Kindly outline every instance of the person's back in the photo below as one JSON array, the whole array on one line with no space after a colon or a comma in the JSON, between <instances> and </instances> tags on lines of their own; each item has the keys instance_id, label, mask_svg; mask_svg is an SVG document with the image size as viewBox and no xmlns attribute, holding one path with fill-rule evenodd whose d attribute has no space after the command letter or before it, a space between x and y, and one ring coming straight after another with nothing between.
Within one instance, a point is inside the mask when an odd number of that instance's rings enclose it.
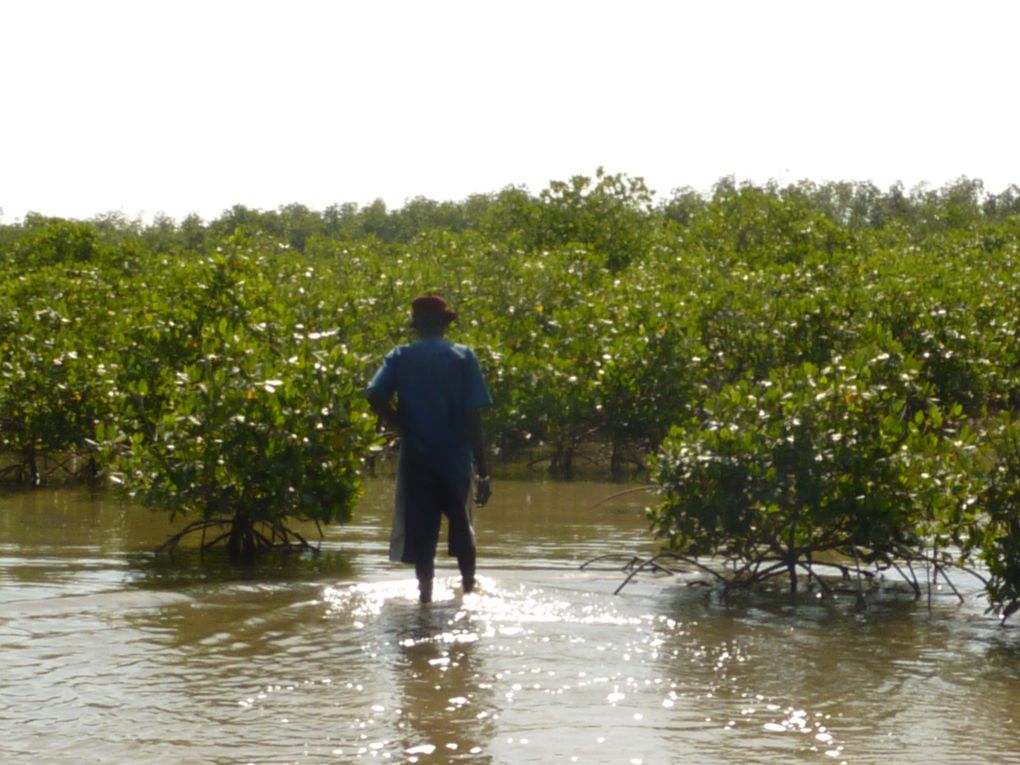
<instances>
[{"instance_id":1,"label":"person's back","mask_svg":"<svg viewBox=\"0 0 1020 765\"><path fill-rule=\"evenodd\" d=\"M471 477L472 452L468 434L467 412L489 403L489 396L481 382L477 359L471 349L440 337L425 337L413 343L395 348L383 364L395 378L375 380L372 385L385 385L395 393L397 400L397 416L400 422L404 447L412 450L436 469L451 478Z\"/></svg>"}]
</instances>

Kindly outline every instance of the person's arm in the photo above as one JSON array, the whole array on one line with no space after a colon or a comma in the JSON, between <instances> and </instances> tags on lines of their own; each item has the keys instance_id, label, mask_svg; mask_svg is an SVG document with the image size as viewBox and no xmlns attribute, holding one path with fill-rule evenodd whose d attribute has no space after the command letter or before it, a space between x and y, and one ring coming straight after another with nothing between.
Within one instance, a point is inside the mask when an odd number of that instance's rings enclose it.
<instances>
[{"instance_id":1,"label":"person's arm","mask_svg":"<svg viewBox=\"0 0 1020 765\"><path fill-rule=\"evenodd\" d=\"M387 396L378 389L370 389L367 394L367 398L370 406L385 426L397 431L399 433L402 429L398 413L393 404L393 400L391 396Z\"/></svg>"},{"instance_id":2,"label":"person's arm","mask_svg":"<svg viewBox=\"0 0 1020 765\"><path fill-rule=\"evenodd\" d=\"M491 481L489 476L480 408L473 408L468 410L467 416L468 436L473 455L475 468L477 475L475 502L480 506L484 506L487 502L491 495Z\"/></svg>"}]
</instances>

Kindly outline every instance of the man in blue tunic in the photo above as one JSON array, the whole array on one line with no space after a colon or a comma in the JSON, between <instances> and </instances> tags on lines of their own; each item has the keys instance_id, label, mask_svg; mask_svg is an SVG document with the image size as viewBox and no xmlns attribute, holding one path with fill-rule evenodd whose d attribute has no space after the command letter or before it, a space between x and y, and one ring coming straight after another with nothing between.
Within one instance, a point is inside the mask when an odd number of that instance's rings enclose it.
<instances>
[{"instance_id":1,"label":"man in blue tunic","mask_svg":"<svg viewBox=\"0 0 1020 765\"><path fill-rule=\"evenodd\" d=\"M449 526L448 552L457 558L465 594L473 591L475 584L476 547L470 509L472 466L476 472L475 502L482 507L491 495L480 410L492 403L473 350L451 342L443 336L456 315L441 297L430 295L412 300L412 327L420 338L411 344L398 346L387 354L367 389L368 401L381 420L401 434L394 521L390 549L391 560L415 564L421 603L431 602L435 557L442 515L447 517Z\"/></svg>"}]
</instances>

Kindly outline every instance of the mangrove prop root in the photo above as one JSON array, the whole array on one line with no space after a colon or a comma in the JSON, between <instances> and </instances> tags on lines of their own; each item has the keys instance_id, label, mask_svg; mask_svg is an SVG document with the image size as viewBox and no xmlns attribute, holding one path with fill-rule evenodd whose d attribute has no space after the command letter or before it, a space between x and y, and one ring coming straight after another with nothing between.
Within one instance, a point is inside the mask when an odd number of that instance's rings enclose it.
<instances>
[{"instance_id":1,"label":"mangrove prop root","mask_svg":"<svg viewBox=\"0 0 1020 765\"><path fill-rule=\"evenodd\" d=\"M608 570L614 570L629 571L642 560L636 555L621 553L607 553L609 554L600 555L590 559L579 566L579 570L583 570L595 563L607 560L617 560L623 558L625 561L622 566L613 568Z\"/></svg>"},{"instance_id":2,"label":"mangrove prop root","mask_svg":"<svg viewBox=\"0 0 1020 765\"><path fill-rule=\"evenodd\" d=\"M951 580L945 571L943 566L937 565L935 566L936 582L939 575L941 575L958 599L960 603L964 603L964 598L955 585Z\"/></svg>"},{"instance_id":3,"label":"mangrove prop root","mask_svg":"<svg viewBox=\"0 0 1020 765\"><path fill-rule=\"evenodd\" d=\"M859 553L856 546L851 546L851 550L854 558L857 576L856 580L857 598L856 605L858 608L862 607L865 602L861 575L861 562Z\"/></svg>"},{"instance_id":4,"label":"mangrove prop root","mask_svg":"<svg viewBox=\"0 0 1020 765\"><path fill-rule=\"evenodd\" d=\"M155 550L155 554L158 555L164 552L172 553L184 537L190 534L200 530L204 533L207 528L214 526L221 526L229 521L216 519L210 520L202 519L190 523L169 538Z\"/></svg>"},{"instance_id":5,"label":"mangrove prop root","mask_svg":"<svg viewBox=\"0 0 1020 765\"><path fill-rule=\"evenodd\" d=\"M299 547L314 552L318 552L319 548L310 544L300 533L293 529L289 529L288 532L298 539L300 543Z\"/></svg>"},{"instance_id":6,"label":"mangrove prop root","mask_svg":"<svg viewBox=\"0 0 1020 765\"><path fill-rule=\"evenodd\" d=\"M913 580L914 585L915 589L918 593L918 598L920 597L921 591L921 586L913 567L912 562L913 561L908 559L906 563L908 571L909 571Z\"/></svg>"},{"instance_id":7,"label":"mangrove prop root","mask_svg":"<svg viewBox=\"0 0 1020 765\"><path fill-rule=\"evenodd\" d=\"M922 593L919 585L911 568L910 571L911 577L908 577L906 572L894 561L890 561L891 566L894 567L907 584L911 586L915 594L915 600L920 598Z\"/></svg>"},{"instance_id":8,"label":"mangrove prop root","mask_svg":"<svg viewBox=\"0 0 1020 765\"><path fill-rule=\"evenodd\" d=\"M800 561L798 565L807 572L809 582L813 579L816 581L827 596L833 597L834 593L827 583L815 573L812 562L805 563Z\"/></svg>"},{"instance_id":9,"label":"mangrove prop root","mask_svg":"<svg viewBox=\"0 0 1020 765\"><path fill-rule=\"evenodd\" d=\"M229 529L222 533L209 542L202 548L202 552L204 552L209 549L210 549L220 542L224 540L229 538L231 534L231 530Z\"/></svg>"},{"instance_id":10,"label":"mangrove prop root","mask_svg":"<svg viewBox=\"0 0 1020 765\"><path fill-rule=\"evenodd\" d=\"M952 564L960 570L976 578L987 588L988 583L988 579L984 576L970 567L956 563Z\"/></svg>"},{"instance_id":11,"label":"mangrove prop root","mask_svg":"<svg viewBox=\"0 0 1020 765\"><path fill-rule=\"evenodd\" d=\"M269 539L257 529L252 526L251 533L255 540L257 542L262 545L264 550L269 550L274 548L274 542Z\"/></svg>"},{"instance_id":12,"label":"mangrove prop root","mask_svg":"<svg viewBox=\"0 0 1020 765\"><path fill-rule=\"evenodd\" d=\"M807 576L807 582L816 581L826 597L834 597L836 590L822 576L818 569L828 569L839 574L844 581L854 582L852 591L856 596L855 608L862 608L865 602L865 581L871 589L883 579L882 571L893 568L919 599L924 591L914 569L914 563L923 563L926 568L928 609L931 608L933 584L941 577L961 603L966 600L951 580L946 569L954 566L985 583L986 579L971 569L959 565L936 552L930 555L907 550L896 550L897 556L885 554L871 556L874 560L864 561L860 550L852 546L848 551L855 560L851 563L820 561L810 558L797 558L794 565ZM621 570L629 572L613 594L618 594L642 571L674 573L684 570L663 566L660 561L668 559L679 561L708 575L711 580L696 580L687 584L711 585L712 580L724 590L747 589L789 572L790 558L766 553L742 562L730 556L713 567L703 564L695 558L670 551L664 551L645 559L623 553L612 553L595 557L581 565L581 570L600 561L625 559Z\"/></svg>"},{"instance_id":13,"label":"mangrove prop root","mask_svg":"<svg viewBox=\"0 0 1020 765\"><path fill-rule=\"evenodd\" d=\"M318 552L319 548L311 544L298 532L277 522L263 522L260 529L253 524L245 528L235 529L231 518L214 518L193 521L171 536L155 549L155 555L172 554L184 538L192 534L200 533L199 551L201 555L236 536L241 540L241 547L246 549L250 548L258 552L265 552L276 549L287 551L305 551ZM213 529L220 530L210 540L208 532Z\"/></svg>"},{"instance_id":14,"label":"mangrove prop root","mask_svg":"<svg viewBox=\"0 0 1020 765\"><path fill-rule=\"evenodd\" d=\"M916 555L906 561L909 568L911 561L921 561L928 565L945 568L953 567L970 575L980 581L983 585L987 585L988 579L979 572L970 567L948 560L935 557L920 555Z\"/></svg>"},{"instance_id":15,"label":"mangrove prop root","mask_svg":"<svg viewBox=\"0 0 1020 765\"><path fill-rule=\"evenodd\" d=\"M636 567L630 573L613 593L617 596L627 584L639 573L647 569L653 569L657 567L661 569L658 560L665 558L671 558L686 563L707 573L725 582L726 578L722 575L692 558L671 552L661 552L642 562Z\"/></svg>"}]
</instances>

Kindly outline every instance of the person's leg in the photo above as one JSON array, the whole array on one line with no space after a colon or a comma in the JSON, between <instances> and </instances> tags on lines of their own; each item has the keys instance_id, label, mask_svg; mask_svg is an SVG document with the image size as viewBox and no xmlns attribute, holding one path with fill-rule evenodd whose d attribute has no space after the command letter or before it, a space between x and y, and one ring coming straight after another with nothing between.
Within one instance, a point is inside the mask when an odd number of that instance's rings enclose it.
<instances>
[{"instance_id":1,"label":"person's leg","mask_svg":"<svg viewBox=\"0 0 1020 765\"><path fill-rule=\"evenodd\" d=\"M440 528L442 488L437 482L433 473L425 466L408 461L404 474L407 495L406 516L406 538L404 561L415 565L415 572L418 583L420 603L431 602L434 576L434 561Z\"/></svg>"},{"instance_id":2,"label":"person's leg","mask_svg":"<svg viewBox=\"0 0 1020 765\"><path fill-rule=\"evenodd\" d=\"M472 548L469 552L465 552L457 556L458 565L462 578L462 584L464 593L472 593L475 587L476 554L476 549Z\"/></svg>"},{"instance_id":3,"label":"person's leg","mask_svg":"<svg viewBox=\"0 0 1020 765\"><path fill-rule=\"evenodd\" d=\"M476 561L477 557L475 535L471 519L469 500L470 490L470 480L448 483L443 509L449 524L448 550L449 554L456 557L462 580L463 589L465 593L473 592L475 585Z\"/></svg>"},{"instance_id":4,"label":"person's leg","mask_svg":"<svg viewBox=\"0 0 1020 765\"><path fill-rule=\"evenodd\" d=\"M419 597L419 601L423 603L429 603L432 599L432 593L434 574L434 562L433 558L423 558L415 564L416 577L418 581Z\"/></svg>"},{"instance_id":5,"label":"person's leg","mask_svg":"<svg viewBox=\"0 0 1020 765\"><path fill-rule=\"evenodd\" d=\"M414 546L414 560L416 577L418 581L420 601L424 603L431 602L434 573L434 561L440 528L440 513L423 518L421 524L414 530L418 540Z\"/></svg>"}]
</instances>

